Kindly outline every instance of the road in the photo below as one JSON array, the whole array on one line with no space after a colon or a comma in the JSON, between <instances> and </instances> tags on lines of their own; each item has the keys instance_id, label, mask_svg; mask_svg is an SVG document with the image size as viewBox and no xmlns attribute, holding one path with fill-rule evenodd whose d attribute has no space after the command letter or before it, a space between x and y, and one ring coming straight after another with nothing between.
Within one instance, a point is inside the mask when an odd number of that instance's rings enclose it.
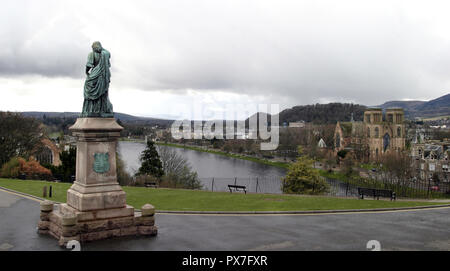
<instances>
[{"instance_id":1,"label":"road","mask_svg":"<svg viewBox=\"0 0 450 271\"><path fill-rule=\"evenodd\" d=\"M235 250L241 251L262 250L366 250L366 245L369 240L380 241L382 250L450 250L450 208L431 209L377 213L361 213L306 215L189 215L156 214L156 223L159 228L158 236L153 238L119 238L82 244L82 250ZM56 240L49 236L36 234L36 224L39 219L39 203L31 199L5 192L0 190L0 250L61 250Z\"/></svg>"}]
</instances>

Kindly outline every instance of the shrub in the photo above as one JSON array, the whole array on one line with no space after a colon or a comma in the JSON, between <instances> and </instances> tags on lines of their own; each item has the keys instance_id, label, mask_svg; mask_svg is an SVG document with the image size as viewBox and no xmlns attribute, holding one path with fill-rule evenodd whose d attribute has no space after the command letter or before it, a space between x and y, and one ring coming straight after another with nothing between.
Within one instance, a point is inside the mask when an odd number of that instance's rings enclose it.
<instances>
[{"instance_id":1,"label":"shrub","mask_svg":"<svg viewBox=\"0 0 450 271\"><path fill-rule=\"evenodd\" d=\"M348 150L341 150L337 152L337 155L343 159L346 157L347 151Z\"/></svg>"},{"instance_id":2,"label":"shrub","mask_svg":"<svg viewBox=\"0 0 450 271\"><path fill-rule=\"evenodd\" d=\"M162 187L174 188L195 189L201 189L202 185L199 180L196 172L191 171L189 167L184 167L181 171L176 174L170 173L172 174L167 174L163 176L160 185Z\"/></svg>"},{"instance_id":3,"label":"shrub","mask_svg":"<svg viewBox=\"0 0 450 271\"><path fill-rule=\"evenodd\" d=\"M283 192L286 193L309 194L320 194L325 193L329 191L329 185L324 178L321 177L318 170L313 168L313 160L304 155L298 158L296 162L290 165L288 172L286 176L283 180ZM299 153L301 153L301 149L299 149Z\"/></svg>"},{"instance_id":4,"label":"shrub","mask_svg":"<svg viewBox=\"0 0 450 271\"><path fill-rule=\"evenodd\" d=\"M51 171L48 169L40 165L38 161L37 161L32 158L28 161L22 158L19 158L20 168L20 173L26 175L27 179L43 179L47 180L51 179L52 175Z\"/></svg>"},{"instance_id":5,"label":"shrub","mask_svg":"<svg viewBox=\"0 0 450 271\"><path fill-rule=\"evenodd\" d=\"M52 177L51 171L48 169L40 165L39 162L32 158L28 161L22 158L13 158L3 166L1 173L2 177L11 178L16 178L20 175L25 175L27 179L39 179L50 180Z\"/></svg>"},{"instance_id":6,"label":"shrub","mask_svg":"<svg viewBox=\"0 0 450 271\"><path fill-rule=\"evenodd\" d=\"M2 166L1 173L1 177L8 178L17 178L19 175L20 164L19 163L19 158L15 157L13 157L6 163Z\"/></svg>"}]
</instances>

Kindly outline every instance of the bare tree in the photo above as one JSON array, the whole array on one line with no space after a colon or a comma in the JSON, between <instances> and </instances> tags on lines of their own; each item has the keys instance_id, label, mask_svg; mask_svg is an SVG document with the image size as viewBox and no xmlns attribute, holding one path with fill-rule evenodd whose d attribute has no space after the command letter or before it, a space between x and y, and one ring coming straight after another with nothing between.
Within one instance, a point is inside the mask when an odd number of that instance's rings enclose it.
<instances>
[{"instance_id":1,"label":"bare tree","mask_svg":"<svg viewBox=\"0 0 450 271\"><path fill-rule=\"evenodd\" d=\"M383 155L381 159L383 167L384 175L384 181L388 180L392 183L398 185L402 188L402 193L405 193L407 188L410 184L414 175L414 171L413 160L408 153L404 152L391 152Z\"/></svg>"},{"instance_id":2,"label":"bare tree","mask_svg":"<svg viewBox=\"0 0 450 271\"><path fill-rule=\"evenodd\" d=\"M132 178L131 176L126 170L125 162L123 161L122 157L119 152L116 152L116 165L117 181L118 181L120 185L124 186L129 185L132 183Z\"/></svg>"},{"instance_id":3,"label":"bare tree","mask_svg":"<svg viewBox=\"0 0 450 271\"><path fill-rule=\"evenodd\" d=\"M166 175L173 174L177 175L178 174L182 171L184 167L188 167L189 165L187 161L172 148L171 148L167 146L160 146L162 145L158 146L158 151L163 168L164 172Z\"/></svg>"},{"instance_id":4,"label":"bare tree","mask_svg":"<svg viewBox=\"0 0 450 271\"><path fill-rule=\"evenodd\" d=\"M177 153L174 149L167 146L158 146L159 155L162 165L164 172L163 181L171 182L170 186L174 187L191 188L195 189L202 188L196 172L193 171L190 165L186 159Z\"/></svg>"},{"instance_id":5,"label":"bare tree","mask_svg":"<svg viewBox=\"0 0 450 271\"><path fill-rule=\"evenodd\" d=\"M352 134L352 138L351 145L355 159L359 162L368 162L369 155L370 151L367 136L368 136L364 126L360 125L355 125L354 130Z\"/></svg>"}]
</instances>

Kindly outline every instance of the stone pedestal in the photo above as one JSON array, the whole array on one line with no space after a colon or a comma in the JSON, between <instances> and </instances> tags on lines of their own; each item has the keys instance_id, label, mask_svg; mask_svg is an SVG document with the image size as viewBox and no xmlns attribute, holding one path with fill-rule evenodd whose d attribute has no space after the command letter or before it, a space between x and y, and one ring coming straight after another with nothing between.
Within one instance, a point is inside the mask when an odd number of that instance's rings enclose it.
<instances>
[{"instance_id":1,"label":"stone pedestal","mask_svg":"<svg viewBox=\"0 0 450 271\"><path fill-rule=\"evenodd\" d=\"M57 238L62 246L71 240L90 241L119 236L134 235L157 235L157 228L154 224L154 207L146 203L142 208L142 213L135 213L134 208L126 205L126 195L118 183L116 173L116 147L120 132L123 128L112 118L78 118L75 124L69 128L77 138L76 180L67 193L67 203L55 205L49 202L41 203L41 218L37 228L40 233L47 233Z\"/></svg>"}]
</instances>

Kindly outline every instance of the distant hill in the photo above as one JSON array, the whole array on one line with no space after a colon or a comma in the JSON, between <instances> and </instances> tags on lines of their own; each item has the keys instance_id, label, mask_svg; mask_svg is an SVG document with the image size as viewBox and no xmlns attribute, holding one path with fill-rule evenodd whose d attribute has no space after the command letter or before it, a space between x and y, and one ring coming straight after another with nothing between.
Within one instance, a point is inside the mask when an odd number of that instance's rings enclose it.
<instances>
[{"instance_id":1,"label":"distant hill","mask_svg":"<svg viewBox=\"0 0 450 271\"><path fill-rule=\"evenodd\" d=\"M364 112L368 107L363 105L343 103L330 103L328 104L319 104L295 106L289 109L285 109L279 113L279 121L280 125L291 122L301 121L317 123L335 123L338 121L350 121L352 112L354 121L362 121ZM377 106L370 106L373 107L379 107L384 110L388 108L399 107L404 109L406 117L410 119L417 117L432 117L450 115L450 94L448 94L433 100L427 101L389 101ZM246 120L246 124L250 118L257 118L257 114L254 114Z\"/></svg>"},{"instance_id":2,"label":"distant hill","mask_svg":"<svg viewBox=\"0 0 450 271\"><path fill-rule=\"evenodd\" d=\"M174 121L172 120L155 118L147 117L142 117L121 113L114 113L116 119L117 119L124 123L141 124L151 125L168 126ZM43 119L44 117L51 118L65 118L67 119L74 118L74 119L78 117L80 113L78 112L42 112L30 111L28 112L22 112L23 115L36 118Z\"/></svg>"},{"instance_id":3,"label":"distant hill","mask_svg":"<svg viewBox=\"0 0 450 271\"><path fill-rule=\"evenodd\" d=\"M425 116L433 116L431 117L442 115L450 115L450 94L448 94L427 102L419 106L418 105L418 110L420 113L422 117Z\"/></svg>"},{"instance_id":4,"label":"distant hill","mask_svg":"<svg viewBox=\"0 0 450 271\"><path fill-rule=\"evenodd\" d=\"M250 124L256 123L256 128L257 129L259 129L259 115L261 115L261 119L265 116L267 121L267 125L270 125L271 121L271 114L268 114L264 112L259 112L252 115L244 121L244 123L246 127L250 127ZM283 124L280 121L279 125ZM254 126L253 126L250 128L255 128Z\"/></svg>"},{"instance_id":5,"label":"distant hill","mask_svg":"<svg viewBox=\"0 0 450 271\"><path fill-rule=\"evenodd\" d=\"M433 117L445 115L450 115L450 94L447 94L436 99L428 101L390 101L378 106L384 109L391 107L400 107L405 110L405 114L407 118L421 117Z\"/></svg>"},{"instance_id":6,"label":"distant hill","mask_svg":"<svg viewBox=\"0 0 450 271\"><path fill-rule=\"evenodd\" d=\"M335 123L338 121L350 121L352 113L355 121L361 121L363 118L363 114L366 106L361 105L357 104L339 103L330 103L328 104L318 104L312 105L296 106L292 108L281 111L279 115L280 119L280 124L298 121L302 120L306 122L321 123Z\"/></svg>"},{"instance_id":7,"label":"distant hill","mask_svg":"<svg viewBox=\"0 0 450 271\"><path fill-rule=\"evenodd\" d=\"M363 118L363 114L367 106L357 104L341 103L330 103L328 104L319 104L295 106L284 110L279 113L279 124L300 121L319 123L335 123L338 121L350 121L352 112L355 121L361 121ZM389 101L377 106L383 109L395 107L400 107L404 109L406 117L410 119L417 117L434 117L450 115L450 94L429 101ZM124 123L150 125L157 125L163 127L167 127L171 125L173 120L161 118L142 117L121 113L115 113L115 118ZM79 112L23 112L24 115L42 119L46 116L50 118L78 118ZM247 126L250 119L258 117L256 113L245 120ZM270 123L270 114L268 118Z\"/></svg>"},{"instance_id":8,"label":"distant hill","mask_svg":"<svg viewBox=\"0 0 450 271\"><path fill-rule=\"evenodd\" d=\"M286 123L300 121L318 123L335 123L338 121L350 121L352 113L355 121L359 121L363 119L363 113L366 108L365 106L356 104L340 103L331 103L327 104L320 104L296 106L284 110L279 113L279 124L282 125L285 121ZM258 114L267 114L259 112L261 113L256 113L246 119L246 125L250 119L254 119L258 117ZM269 122L270 124L270 115L267 113Z\"/></svg>"},{"instance_id":9,"label":"distant hill","mask_svg":"<svg viewBox=\"0 0 450 271\"><path fill-rule=\"evenodd\" d=\"M375 107L380 107L383 109L391 108L395 107L399 107L404 109L405 110L416 110L414 109L426 103L426 101L419 101L413 100L415 101L390 101L386 102L381 105Z\"/></svg>"}]
</instances>

